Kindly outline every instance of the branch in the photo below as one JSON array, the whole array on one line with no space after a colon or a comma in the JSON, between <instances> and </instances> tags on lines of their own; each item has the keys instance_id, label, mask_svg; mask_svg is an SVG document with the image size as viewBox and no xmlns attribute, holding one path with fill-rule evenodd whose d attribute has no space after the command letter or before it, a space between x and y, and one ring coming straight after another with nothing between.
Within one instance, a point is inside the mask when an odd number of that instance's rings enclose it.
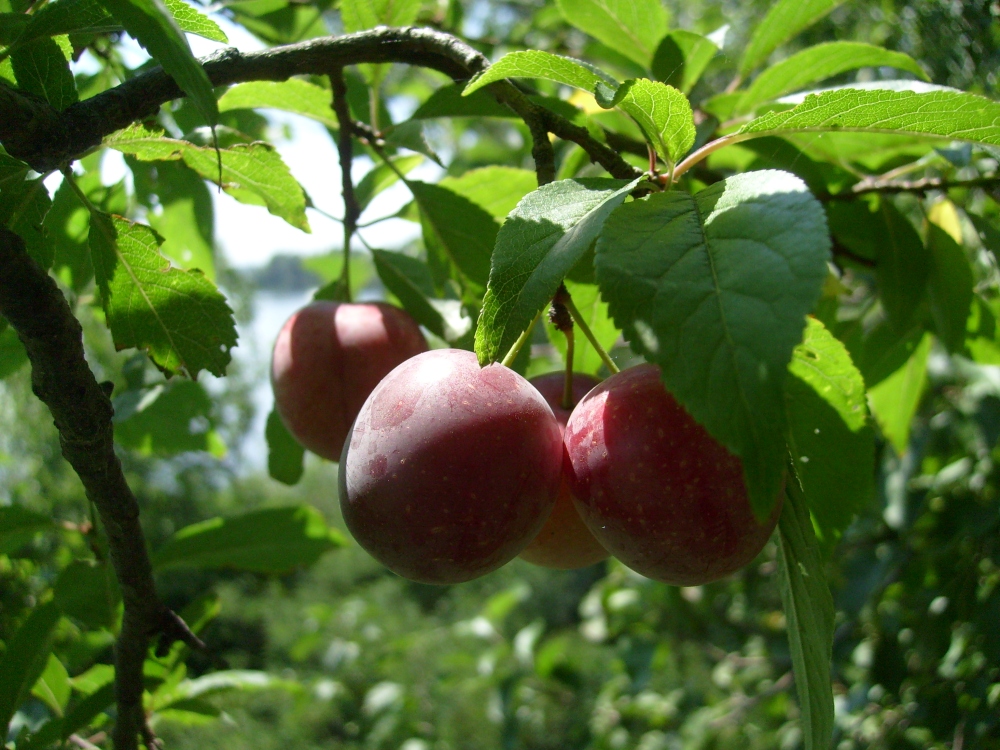
<instances>
[{"instance_id":1,"label":"branch","mask_svg":"<svg viewBox=\"0 0 1000 750\"><path fill-rule=\"evenodd\" d=\"M131 750L138 747L138 736L151 737L143 709L143 666L152 636L160 633L166 641L181 640L197 648L204 646L157 597L136 499L127 483L113 445L112 406L108 395L99 385L85 360L81 327L54 281L27 255L22 238L0 226L0 310L23 342L32 366L32 390L49 408L59 433L62 454L82 480L87 497L96 506L107 534L111 560L122 591L124 610L122 625L115 647L117 721L114 731L115 750Z\"/></svg>"},{"instance_id":2,"label":"branch","mask_svg":"<svg viewBox=\"0 0 1000 750\"><path fill-rule=\"evenodd\" d=\"M229 48L201 61L212 84L217 87L258 80L283 81L295 75L325 75L337 67L362 63L401 63L431 68L458 80L466 80L489 67L489 61L480 53L454 36L427 29L383 27L346 36L322 38L247 54ZM162 104L183 97L183 92L159 66L60 112L9 87L0 84L0 139L9 154L26 162L41 174L61 167L99 145L104 137L127 126L155 115ZM615 177L631 179L641 173L611 149L594 139L585 129L532 102L508 81L498 81L489 87L494 96L520 116L532 130L533 138L544 129L562 138L579 144L593 159ZM535 156L546 170L544 149L535 137Z\"/></svg>"},{"instance_id":3,"label":"branch","mask_svg":"<svg viewBox=\"0 0 1000 750\"><path fill-rule=\"evenodd\" d=\"M953 188L995 187L1000 186L1000 176L987 176L964 180L947 180L931 177L909 181L890 181L866 180L856 183L850 190L835 194L825 193L818 194L817 198L822 201L848 201L853 200L862 195L873 193L889 194L906 192L923 193L933 190L946 191Z\"/></svg>"}]
</instances>

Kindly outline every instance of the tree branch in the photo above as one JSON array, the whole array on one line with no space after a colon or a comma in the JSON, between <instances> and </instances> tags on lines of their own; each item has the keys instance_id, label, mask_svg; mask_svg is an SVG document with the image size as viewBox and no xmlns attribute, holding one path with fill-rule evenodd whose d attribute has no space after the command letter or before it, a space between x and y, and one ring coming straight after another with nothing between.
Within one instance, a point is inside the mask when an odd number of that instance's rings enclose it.
<instances>
[{"instance_id":1,"label":"tree branch","mask_svg":"<svg viewBox=\"0 0 1000 750\"><path fill-rule=\"evenodd\" d=\"M112 406L108 395L97 382L85 359L81 327L54 281L27 254L22 238L0 226L0 313L7 319L25 346L32 368L32 390L49 408L59 433L62 454L82 480L87 497L96 506L108 538L111 559L122 593L124 608L122 626L115 645L117 721L113 736L116 750L137 749L139 736L151 737L143 709L143 666L151 638L159 632L166 641L181 640L195 647L205 647L157 597L136 499L127 483L113 445Z\"/></svg>"},{"instance_id":2,"label":"tree branch","mask_svg":"<svg viewBox=\"0 0 1000 750\"><path fill-rule=\"evenodd\" d=\"M489 67L489 61L480 53L454 36L427 29L383 27L346 36L322 38L247 54L229 48L201 61L214 87L259 80L282 81L296 75L324 75L337 67L362 63L401 63L431 68L458 80L466 80ZM162 104L183 97L183 92L161 68L154 68L117 86L58 112L40 101L0 83L0 110L5 111L0 123L0 140L11 155L25 161L35 170L43 173L58 169L100 144L104 137L127 126L155 115ZM489 86L493 95L525 120L535 138L535 155L545 170L547 156L537 137L542 127L559 137L579 144L593 159L615 177L631 179L641 173L612 150L592 137L586 130L535 104L509 82L499 81Z\"/></svg>"}]
</instances>

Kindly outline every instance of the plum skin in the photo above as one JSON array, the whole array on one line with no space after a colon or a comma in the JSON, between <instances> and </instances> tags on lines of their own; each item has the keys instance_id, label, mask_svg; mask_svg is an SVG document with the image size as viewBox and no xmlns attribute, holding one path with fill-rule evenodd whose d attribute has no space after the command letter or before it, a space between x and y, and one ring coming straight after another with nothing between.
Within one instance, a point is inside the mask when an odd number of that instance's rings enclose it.
<instances>
[{"instance_id":1,"label":"plum skin","mask_svg":"<svg viewBox=\"0 0 1000 750\"><path fill-rule=\"evenodd\" d=\"M563 475L554 509L539 533L521 553L520 558L536 565L562 570L583 568L605 559L610 555L600 544L583 522L574 504L569 485L569 472L565 462L565 447ZM565 374L560 371L533 378L529 381L541 394L552 409L562 433L572 410L562 408ZM588 375L573 373L572 405L576 404L593 388L600 384L600 380Z\"/></svg>"},{"instance_id":2,"label":"plum skin","mask_svg":"<svg viewBox=\"0 0 1000 750\"><path fill-rule=\"evenodd\" d=\"M317 300L294 313L283 326L277 338L272 355L271 378L277 412L290 433L308 450L332 461L338 460L352 423L365 400L381 379L403 361L427 350L427 343L416 322L403 310L385 303L343 303Z\"/></svg>"},{"instance_id":3,"label":"plum skin","mask_svg":"<svg viewBox=\"0 0 1000 750\"><path fill-rule=\"evenodd\" d=\"M582 519L601 544L627 566L648 577L676 585L699 585L724 577L751 562L767 542L781 512L782 491L769 518L762 524L755 518L745 488L741 461L713 438L664 388L657 366L645 364L617 373L589 393L574 410L566 426L565 441L571 469L571 484Z\"/></svg>"},{"instance_id":4,"label":"plum skin","mask_svg":"<svg viewBox=\"0 0 1000 750\"><path fill-rule=\"evenodd\" d=\"M537 534L553 508L561 477L563 452L560 428L548 404L533 386L511 370L496 363L481 369L473 352L458 350L432 350L405 361L384 378L361 408L341 460L339 482L341 507L346 525L360 545L392 571L414 581L439 584L458 583L490 573L515 557Z\"/></svg>"}]
</instances>

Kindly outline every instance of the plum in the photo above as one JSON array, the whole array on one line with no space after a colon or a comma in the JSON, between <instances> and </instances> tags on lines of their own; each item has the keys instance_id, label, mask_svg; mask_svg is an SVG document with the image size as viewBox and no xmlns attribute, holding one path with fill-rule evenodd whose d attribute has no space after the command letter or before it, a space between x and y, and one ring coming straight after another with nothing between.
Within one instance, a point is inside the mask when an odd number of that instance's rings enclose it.
<instances>
[{"instance_id":1,"label":"plum","mask_svg":"<svg viewBox=\"0 0 1000 750\"><path fill-rule=\"evenodd\" d=\"M351 425L365 400L382 378L403 361L428 349L427 343L417 324L405 311L386 303L342 303L318 301L305 306L290 317L279 333L272 355L271 378L278 414L292 435L307 449L332 461L338 460Z\"/></svg>"},{"instance_id":2,"label":"plum","mask_svg":"<svg viewBox=\"0 0 1000 750\"><path fill-rule=\"evenodd\" d=\"M339 481L341 506L348 529L363 548L392 571L414 581L443 584L462 582L490 573L512 559L535 537L553 509L561 478L563 452L560 427L542 395L520 375L497 363L481 369L473 352L445 349L428 351L404 362L385 377L362 406L341 459Z\"/></svg>"},{"instance_id":3,"label":"plum","mask_svg":"<svg viewBox=\"0 0 1000 750\"><path fill-rule=\"evenodd\" d=\"M565 443L571 468L571 486L581 518L600 543L627 566L648 577L676 585L698 585L721 578L748 564L764 547L779 517L782 492L772 513L762 524L756 519L747 496L741 462L699 425L663 386L657 366L645 364L615 374L586 395L571 414L565 430Z\"/></svg>"},{"instance_id":4,"label":"plum","mask_svg":"<svg viewBox=\"0 0 1000 750\"><path fill-rule=\"evenodd\" d=\"M608 554L583 523L574 505L568 482L569 469L566 465L554 509L540 532L520 554L521 559L540 566L564 570L586 567L607 558ZM540 392L552 409L560 428L564 429L571 412L561 406L565 382L565 373L557 372L536 377L529 381ZM573 377L572 405L576 404L594 387L601 382L592 376L575 373Z\"/></svg>"}]
</instances>

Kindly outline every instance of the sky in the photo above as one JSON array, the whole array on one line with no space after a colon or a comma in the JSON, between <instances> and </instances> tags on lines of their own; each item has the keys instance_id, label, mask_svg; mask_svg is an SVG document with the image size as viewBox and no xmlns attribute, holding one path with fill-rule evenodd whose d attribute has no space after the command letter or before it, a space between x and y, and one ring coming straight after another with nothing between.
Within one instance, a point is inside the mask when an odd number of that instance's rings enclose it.
<instances>
[{"instance_id":1,"label":"sky","mask_svg":"<svg viewBox=\"0 0 1000 750\"><path fill-rule=\"evenodd\" d=\"M312 233L308 234L271 215L262 207L243 204L214 189L217 246L233 267L246 268L261 266L277 253L306 255L321 254L342 246L342 226L314 210L306 209ZM341 176L336 147L323 126L307 118L274 110L263 110L262 114L273 124L276 149L317 207L334 216L342 216ZM229 44L221 44L190 34L186 35L196 57L203 57L225 47L235 47L244 52L263 49L264 45L245 30L218 14L210 14L229 37ZM359 231L369 246L387 249L400 248L419 235L419 226L405 220L393 219ZM375 198L362 217L362 222L393 214L412 199L405 185L397 184ZM120 153L109 150L102 163L102 179L107 185L130 176ZM123 47L127 62L134 67L149 57L134 41L126 37ZM426 162L408 175L416 179L436 181L442 170L432 163ZM367 159L356 159L353 171L356 181L372 166ZM46 184L53 191L62 179L57 173ZM80 71L94 65L85 55L78 64ZM289 130L290 138L277 138L284 126Z\"/></svg>"}]
</instances>

